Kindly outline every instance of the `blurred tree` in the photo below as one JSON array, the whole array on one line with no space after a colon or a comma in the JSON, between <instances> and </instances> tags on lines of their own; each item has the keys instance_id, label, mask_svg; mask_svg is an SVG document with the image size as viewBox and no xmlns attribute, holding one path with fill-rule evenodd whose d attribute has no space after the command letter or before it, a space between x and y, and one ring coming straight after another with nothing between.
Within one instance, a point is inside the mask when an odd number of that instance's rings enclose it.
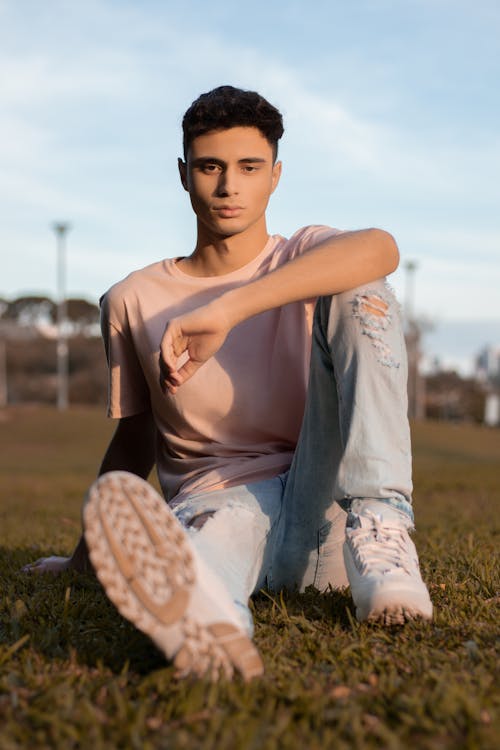
<instances>
[{"instance_id":1,"label":"blurred tree","mask_svg":"<svg viewBox=\"0 0 500 750\"><path fill-rule=\"evenodd\" d=\"M7 303L3 316L4 319L13 321L19 325L24 326L34 326L42 324L51 324L55 323L56 317L56 304L49 298L45 296L23 296Z\"/></svg>"},{"instance_id":2,"label":"blurred tree","mask_svg":"<svg viewBox=\"0 0 500 750\"><path fill-rule=\"evenodd\" d=\"M67 300L67 316L71 324L72 335L82 334L87 335L99 335L99 330L100 312L98 306L84 299L78 298L72 298Z\"/></svg>"},{"instance_id":3,"label":"blurred tree","mask_svg":"<svg viewBox=\"0 0 500 750\"><path fill-rule=\"evenodd\" d=\"M47 296L22 296L10 301L0 299L0 318L7 320L24 327L35 327L55 324L57 319L57 304ZM67 302L67 317L70 324L69 335L99 335L98 327L100 314L98 305L81 298L69 298Z\"/></svg>"}]
</instances>

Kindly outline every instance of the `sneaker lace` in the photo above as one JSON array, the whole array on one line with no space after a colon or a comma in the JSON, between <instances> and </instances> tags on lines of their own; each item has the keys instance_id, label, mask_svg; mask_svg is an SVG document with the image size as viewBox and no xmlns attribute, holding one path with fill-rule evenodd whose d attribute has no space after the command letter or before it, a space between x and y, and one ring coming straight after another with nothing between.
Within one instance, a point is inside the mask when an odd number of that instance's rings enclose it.
<instances>
[{"instance_id":1,"label":"sneaker lace","mask_svg":"<svg viewBox=\"0 0 500 750\"><path fill-rule=\"evenodd\" d=\"M396 522L384 521L382 517L368 510L358 517L360 527L350 529L349 541L357 566L362 574L377 573L387 573L393 570L404 571L411 576L412 557L409 545L410 539L406 528ZM370 524L363 524L363 519L367 519Z\"/></svg>"}]
</instances>

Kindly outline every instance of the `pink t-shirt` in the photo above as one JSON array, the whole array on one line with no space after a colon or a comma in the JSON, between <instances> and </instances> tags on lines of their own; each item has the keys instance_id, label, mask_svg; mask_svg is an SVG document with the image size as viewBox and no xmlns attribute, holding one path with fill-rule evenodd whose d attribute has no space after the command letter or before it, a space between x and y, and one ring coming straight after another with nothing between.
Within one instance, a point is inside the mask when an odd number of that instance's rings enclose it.
<instances>
[{"instance_id":1,"label":"pink t-shirt","mask_svg":"<svg viewBox=\"0 0 500 750\"><path fill-rule=\"evenodd\" d=\"M135 272L111 287L101 301L103 335L109 364L109 416L118 418L130 416L151 408L158 429L157 467L160 484L168 502L186 495L277 476L290 466L302 422L307 386L314 300L306 300L270 310L247 320L233 328L220 350L207 362L172 396L160 388L159 347L167 323L170 319L207 303L224 292L257 279L292 259L338 231L329 227L311 226L299 230L288 240L278 235L272 236L258 256L242 268L222 276L196 278L182 272L174 259L163 260Z\"/></svg>"}]
</instances>

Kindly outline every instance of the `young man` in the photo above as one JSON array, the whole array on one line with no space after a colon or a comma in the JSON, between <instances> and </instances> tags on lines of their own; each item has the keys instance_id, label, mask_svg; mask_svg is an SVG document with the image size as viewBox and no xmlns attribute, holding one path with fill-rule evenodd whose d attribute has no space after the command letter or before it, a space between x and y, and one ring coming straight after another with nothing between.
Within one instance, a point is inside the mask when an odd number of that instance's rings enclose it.
<instances>
[{"instance_id":1,"label":"young man","mask_svg":"<svg viewBox=\"0 0 500 750\"><path fill-rule=\"evenodd\" d=\"M391 624L432 616L432 607L408 532L412 528L410 439L406 411L405 351L397 304L382 278L397 267L398 251L392 236L378 229L342 233L324 226L304 227L288 239L267 233L265 211L282 172L276 149L283 130L281 114L258 94L224 86L200 96L183 116L184 160L179 160L180 179L190 198L197 222L197 239L193 254L149 265L112 287L102 300L102 326L110 373L109 415L120 419L84 508L84 535L71 558L48 558L28 567L32 570L83 569L90 561L113 603L175 662L179 674L232 675L236 669L246 680L262 672L262 661L251 639L253 625L247 604L249 596L260 588L350 586L358 618ZM144 481L155 462L166 502Z\"/></svg>"}]
</instances>

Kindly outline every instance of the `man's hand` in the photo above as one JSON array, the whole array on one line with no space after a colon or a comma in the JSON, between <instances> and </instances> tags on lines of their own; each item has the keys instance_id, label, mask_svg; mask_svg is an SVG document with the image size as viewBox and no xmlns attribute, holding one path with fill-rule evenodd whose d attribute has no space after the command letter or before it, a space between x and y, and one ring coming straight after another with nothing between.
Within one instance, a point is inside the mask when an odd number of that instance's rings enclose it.
<instances>
[{"instance_id":1,"label":"man's hand","mask_svg":"<svg viewBox=\"0 0 500 750\"><path fill-rule=\"evenodd\" d=\"M37 574L43 574L50 573L54 575L57 575L73 568L72 564L72 558L70 557L51 556L51 557L40 558L32 563L26 565L22 568L22 572Z\"/></svg>"},{"instance_id":2,"label":"man's hand","mask_svg":"<svg viewBox=\"0 0 500 750\"><path fill-rule=\"evenodd\" d=\"M231 329L231 325L222 305L218 305L215 301L171 320L167 325L160 347L160 361L161 385L174 395L178 388L187 380L211 357L219 350Z\"/></svg>"},{"instance_id":3,"label":"man's hand","mask_svg":"<svg viewBox=\"0 0 500 750\"><path fill-rule=\"evenodd\" d=\"M92 572L92 567L89 561L85 563L81 561L76 561L73 556L69 557L57 556L49 556L51 557L40 558L32 563L28 564L22 568L22 572L33 574L47 574L58 575L68 570L74 570L79 573Z\"/></svg>"},{"instance_id":4,"label":"man's hand","mask_svg":"<svg viewBox=\"0 0 500 750\"><path fill-rule=\"evenodd\" d=\"M52 556L39 559L22 567L22 572L33 574L49 574L58 575L68 570L73 570L79 573L94 572L88 556L88 550L83 535L82 535L72 555L68 557L58 556Z\"/></svg>"}]
</instances>

